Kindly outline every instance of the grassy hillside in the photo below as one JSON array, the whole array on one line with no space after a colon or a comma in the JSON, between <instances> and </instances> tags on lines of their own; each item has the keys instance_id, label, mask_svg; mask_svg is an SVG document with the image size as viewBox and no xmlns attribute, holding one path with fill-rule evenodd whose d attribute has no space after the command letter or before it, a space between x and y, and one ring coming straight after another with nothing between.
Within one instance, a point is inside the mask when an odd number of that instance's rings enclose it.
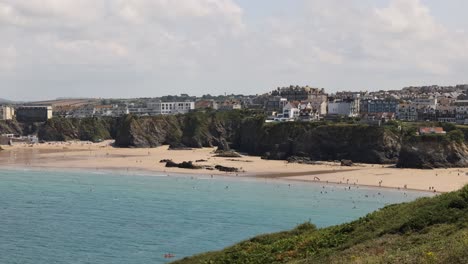
<instances>
[{"instance_id":1,"label":"grassy hillside","mask_svg":"<svg viewBox=\"0 0 468 264\"><path fill-rule=\"evenodd\" d=\"M414 202L389 206L350 223L317 230L311 223L303 224L291 231L256 237L218 252L212 252L173 262L178 264L213 263L292 263L296 264L317 263L468 263L468 185L460 191L441 195L433 198L422 198Z\"/></svg>"}]
</instances>

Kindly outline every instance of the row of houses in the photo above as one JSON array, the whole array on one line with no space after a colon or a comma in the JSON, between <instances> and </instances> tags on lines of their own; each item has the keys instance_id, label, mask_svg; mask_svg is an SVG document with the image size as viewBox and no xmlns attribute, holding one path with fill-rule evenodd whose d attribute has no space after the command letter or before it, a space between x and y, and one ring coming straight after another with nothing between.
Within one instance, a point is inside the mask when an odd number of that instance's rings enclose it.
<instances>
[{"instance_id":1,"label":"row of houses","mask_svg":"<svg viewBox=\"0 0 468 264\"><path fill-rule=\"evenodd\" d=\"M133 103L127 104L95 105L87 105L76 108L68 107L60 107L54 110L55 115L68 118L104 117L117 117L129 114L141 116L168 115L166 114L182 114L187 113L195 109L195 102L172 102L150 101L141 105Z\"/></svg>"},{"instance_id":2,"label":"row of houses","mask_svg":"<svg viewBox=\"0 0 468 264\"><path fill-rule=\"evenodd\" d=\"M242 109L242 103L236 100L228 100L221 102L217 102L213 100L186 101L174 102L163 102L160 100L147 100L140 103L124 103L104 105L89 104L76 107L67 105L53 106L20 106L16 107L8 106L0 106L0 120L10 120L14 118L21 122L43 122L49 119L53 116L70 118L105 117L117 117L129 114L140 116L171 115L176 114L184 114L197 109L206 109L208 108L221 111L237 110Z\"/></svg>"},{"instance_id":3,"label":"row of houses","mask_svg":"<svg viewBox=\"0 0 468 264\"><path fill-rule=\"evenodd\" d=\"M382 99L363 99L357 94L346 94L346 96L332 96L328 97L324 95L319 96L315 95L314 100L310 99L302 101L290 101L286 98L272 97L265 103L265 109L271 117L270 119L281 120L294 119L309 120L332 119L338 117L347 117L351 118L358 117L370 120L384 120L384 121L396 119L406 121L431 121L448 122L464 124L468 124L468 99L464 94L456 98L442 97L415 98L410 100L397 100L392 98Z\"/></svg>"},{"instance_id":4,"label":"row of houses","mask_svg":"<svg viewBox=\"0 0 468 264\"><path fill-rule=\"evenodd\" d=\"M20 122L44 122L52 118L53 115L51 106L20 106L16 107L8 106L0 106L0 120L10 120L15 119Z\"/></svg>"},{"instance_id":5,"label":"row of houses","mask_svg":"<svg viewBox=\"0 0 468 264\"><path fill-rule=\"evenodd\" d=\"M327 94L323 88L292 86L278 88L266 94L251 96L240 95L222 96L215 97L208 95L198 98L186 95L162 97L158 99L152 98L127 99L117 100L102 100L78 105L53 105L53 116L80 118L89 117L114 117L129 114L144 116L182 114L199 109L211 109L221 111L237 110L246 108L264 112L271 116L270 120L298 120L311 121L325 119L335 119L343 117L353 118L358 117L369 120L387 120L398 119L408 121L438 121L445 122L468 123L468 85L460 85L452 87L429 86L425 87L410 87L399 90L370 92L364 91L355 92L349 91L342 91L331 94ZM10 119L16 116L18 120L45 120L52 116L52 106L22 106L15 109L3 106L0 110L0 119Z\"/></svg>"},{"instance_id":6,"label":"row of houses","mask_svg":"<svg viewBox=\"0 0 468 264\"><path fill-rule=\"evenodd\" d=\"M183 101L169 102L164 102L160 100L150 100L152 99L141 102L137 102L106 105L88 105L77 108L65 107L56 108L54 111L55 116L75 118L96 117L116 117L128 114L140 116L170 115L179 114L184 114L199 109L212 109L222 111L239 110L243 108L242 103L236 100L227 100L220 102L213 100Z\"/></svg>"}]
</instances>

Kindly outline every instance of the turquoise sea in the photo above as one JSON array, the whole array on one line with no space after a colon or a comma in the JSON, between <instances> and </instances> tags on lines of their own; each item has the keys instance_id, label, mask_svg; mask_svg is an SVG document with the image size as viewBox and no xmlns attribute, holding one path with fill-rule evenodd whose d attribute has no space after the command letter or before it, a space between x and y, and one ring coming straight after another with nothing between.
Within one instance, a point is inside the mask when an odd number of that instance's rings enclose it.
<instances>
[{"instance_id":1,"label":"turquoise sea","mask_svg":"<svg viewBox=\"0 0 468 264\"><path fill-rule=\"evenodd\" d=\"M318 184L269 180L221 178L213 179L206 177L123 175L115 173L67 172L4 170L0 172L0 264L51 264L55 263L132 264L165 263L170 260L163 258L166 253L174 254L176 259L202 252L220 249L259 234L290 229L303 222L310 221L320 227L338 224L356 219L388 204L409 201L429 194L425 193L352 187L346 191L344 185L324 186Z\"/></svg>"}]
</instances>

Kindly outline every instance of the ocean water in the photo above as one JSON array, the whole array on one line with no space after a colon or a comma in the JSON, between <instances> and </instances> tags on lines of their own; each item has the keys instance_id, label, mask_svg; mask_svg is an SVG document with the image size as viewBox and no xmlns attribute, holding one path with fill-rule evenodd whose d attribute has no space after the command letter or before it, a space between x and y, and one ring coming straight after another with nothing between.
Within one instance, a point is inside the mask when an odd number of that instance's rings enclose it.
<instances>
[{"instance_id":1,"label":"ocean water","mask_svg":"<svg viewBox=\"0 0 468 264\"><path fill-rule=\"evenodd\" d=\"M287 230L309 220L320 228L353 220L388 204L410 201L429 194L425 193L365 188L346 190L344 186L325 186L308 183L225 178L221 179L163 176L126 175L109 173L32 171L9 170L0 172L0 264L51 264L55 263L132 264L167 263L164 254L169 253L174 254L176 259L207 251L217 250L259 234Z\"/></svg>"}]
</instances>

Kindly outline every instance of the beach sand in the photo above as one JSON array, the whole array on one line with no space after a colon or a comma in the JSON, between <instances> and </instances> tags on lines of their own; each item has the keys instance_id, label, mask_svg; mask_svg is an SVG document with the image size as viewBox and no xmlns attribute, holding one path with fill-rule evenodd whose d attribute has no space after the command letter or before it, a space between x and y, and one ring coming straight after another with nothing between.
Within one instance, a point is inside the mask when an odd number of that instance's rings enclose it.
<instances>
[{"instance_id":1,"label":"beach sand","mask_svg":"<svg viewBox=\"0 0 468 264\"><path fill-rule=\"evenodd\" d=\"M80 142L56 142L32 145L20 144L12 146L1 146L4 150L0 152L0 167L9 168L54 169L115 170L133 172L145 172L161 174L187 174L242 177L258 177L271 179L276 178L300 182L304 181L342 184L348 186L372 186L386 188L396 188L429 191L434 191L429 187L434 187L435 191L440 192L454 191L468 184L468 168L424 170L412 169L399 169L389 165L356 164L352 167L342 167L339 163L327 162L322 162L313 165L301 164L293 164L282 161L263 160L259 157L245 156L238 158L225 158L213 157L215 148L208 148L188 150L168 150L168 146L148 149L140 148L113 148L111 140L100 143ZM203 169L197 170L191 170L175 168L166 168L164 163L159 163L163 159L170 159L175 162L205 160L207 162L199 162L195 164L212 166L219 165L240 168L242 173L227 173Z\"/></svg>"}]
</instances>

